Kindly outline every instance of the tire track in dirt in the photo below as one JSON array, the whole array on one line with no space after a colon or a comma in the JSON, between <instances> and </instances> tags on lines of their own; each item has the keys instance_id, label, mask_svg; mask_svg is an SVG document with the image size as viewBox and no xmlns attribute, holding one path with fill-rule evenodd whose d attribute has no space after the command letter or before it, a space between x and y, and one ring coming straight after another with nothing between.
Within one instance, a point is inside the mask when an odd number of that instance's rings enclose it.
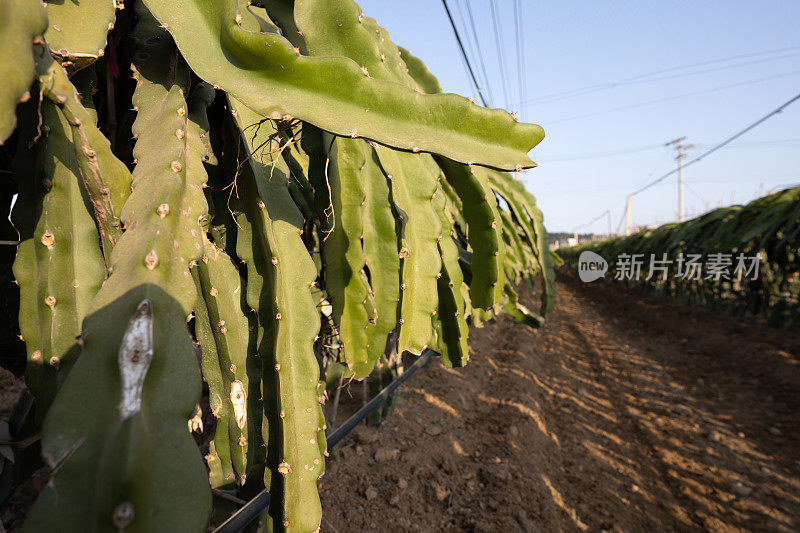
<instances>
[{"instance_id":1,"label":"tire track in dirt","mask_svg":"<svg viewBox=\"0 0 800 533\"><path fill-rule=\"evenodd\" d=\"M635 384L626 396L640 427L666 473L666 481L698 527L710 530L796 530L799 502L797 433L791 421L798 418L798 335L750 326L715 314L641 296L618 288L601 285L589 288L573 280L571 287L583 307L594 307L601 316L613 317L610 327L596 329L595 338L623 339L622 356L603 351L608 364L623 369L627 380ZM647 379L649 369L658 371L658 379ZM779 403L763 391L770 391L782 398ZM790 436L777 428L789 423ZM647 363L644 372L639 362ZM626 310L620 313L620 303Z\"/></svg>"},{"instance_id":2,"label":"tire track in dirt","mask_svg":"<svg viewBox=\"0 0 800 533\"><path fill-rule=\"evenodd\" d=\"M686 507L678 512L679 519L684 525L688 525L687 518L697 526L702 527L704 522L697 515L691 500L684 498L675 482L669 475L668 465L664 463L655 446L651 441L645 428L641 426L637 418L624 416L630 413L630 406L619 398L625 397L612 389L609 399L617 412L626 422L631 432L643 446L642 455L651 461L653 470L658 471L661 483L669 492L675 501L681 501L682 505ZM577 338L582 340L588 348L586 352L589 357L596 381L605 381L605 374L602 369L607 366L615 366L618 373L630 380L632 376L630 371L604 358L602 353L619 348L608 344L601 344L602 351L597 349L597 338L589 339L580 328L574 324L570 324L569 328Z\"/></svg>"}]
</instances>

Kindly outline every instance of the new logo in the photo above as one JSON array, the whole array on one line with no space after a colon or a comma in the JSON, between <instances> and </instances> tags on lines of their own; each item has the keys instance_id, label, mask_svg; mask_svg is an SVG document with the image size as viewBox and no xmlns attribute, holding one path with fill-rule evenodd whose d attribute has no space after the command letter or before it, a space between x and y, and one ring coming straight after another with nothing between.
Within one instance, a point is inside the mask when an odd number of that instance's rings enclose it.
<instances>
[{"instance_id":1,"label":"new logo","mask_svg":"<svg viewBox=\"0 0 800 533\"><path fill-rule=\"evenodd\" d=\"M586 251L581 252L578 262L578 273L581 281L589 283L596 280L602 278L608 269L608 263L603 257L591 251L586 250Z\"/></svg>"}]
</instances>

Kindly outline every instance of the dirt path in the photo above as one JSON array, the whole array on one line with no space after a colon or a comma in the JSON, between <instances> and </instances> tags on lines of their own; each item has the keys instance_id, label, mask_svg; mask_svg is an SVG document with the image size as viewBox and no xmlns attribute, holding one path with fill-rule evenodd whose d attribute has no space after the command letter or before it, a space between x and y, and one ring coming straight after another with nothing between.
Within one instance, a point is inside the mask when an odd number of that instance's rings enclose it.
<instances>
[{"instance_id":1,"label":"dirt path","mask_svg":"<svg viewBox=\"0 0 800 533\"><path fill-rule=\"evenodd\" d=\"M666 530L689 531L799 531L800 519L800 335L753 327L710 313L652 299L601 284L585 285L564 275L559 282L557 309L541 332L528 329L505 317L471 333L472 361L465 369L447 371L437 362L414 378L400 395L397 409L378 431L363 427L336 450L321 484L325 517L322 531L629 531Z\"/></svg>"}]
</instances>

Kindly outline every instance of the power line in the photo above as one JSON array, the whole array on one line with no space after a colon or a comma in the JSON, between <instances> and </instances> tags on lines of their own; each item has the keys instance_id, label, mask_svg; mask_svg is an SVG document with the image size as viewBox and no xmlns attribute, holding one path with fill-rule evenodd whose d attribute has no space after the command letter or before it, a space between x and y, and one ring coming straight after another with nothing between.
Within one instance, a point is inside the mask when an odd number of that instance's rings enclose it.
<instances>
[{"instance_id":1,"label":"power line","mask_svg":"<svg viewBox=\"0 0 800 533\"><path fill-rule=\"evenodd\" d=\"M633 77L622 81L633 81L650 76L678 70L722 62L751 57L756 57L762 55L769 55L782 53L787 51L800 49L800 46L793 46L789 47L735 56L713 60L708 60L692 64L662 69Z\"/></svg>"},{"instance_id":2,"label":"power line","mask_svg":"<svg viewBox=\"0 0 800 533\"><path fill-rule=\"evenodd\" d=\"M610 210L607 210L602 213L588 222L584 224L575 227L573 231L577 232L577 230L581 228L590 226L597 221L605 217L609 218L608 219L608 229L610 235L611 229L611 215Z\"/></svg>"},{"instance_id":3,"label":"power line","mask_svg":"<svg viewBox=\"0 0 800 533\"><path fill-rule=\"evenodd\" d=\"M470 0L464 0L472 32L476 45L477 53L484 79L490 102L494 102L494 98L491 90L491 86L487 72L484 59L480 45L480 41L478 35L471 7Z\"/></svg>"},{"instance_id":4,"label":"power line","mask_svg":"<svg viewBox=\"0 0 800 533\"><path fill-rule=\"evenodd\" d=\"M766 175L762 173L755 173L748 175L731 176L727 174L718 176L721 179L698 179L692 180L692 184L697 185L725 185L736 184L745 185L759 179L771 180L786 179L800 179L800 175L785 174L773 175ZM601 193L616 193L628 190L624 187L601 187L593 189L589 188L582 188L577 191L574 187L556 190L541 188L549 196L553 196L566 195L570 196L593 195ZM666 186L672 187L671 184L661 182L653 186L667 187Z\"/></svg>"},{"instance_id":5,"label":"power line","mask_svg":"<svg viewBox=\"0 0 800 533\"><path fill-rule=\"evenodd\" d=\"M687 167L702 160L702 159L715 152L756 127L775 115L781 112L786 108L798 100L800 100L800 94L798 94L777 108L758 120L714 147L693 159L684 165L683 168ZM632 193L631 196L635 195L660 182L679 171L676 168Z\"/></svg>"},{"instance_id":6,"label":"power line","mask_svg":"<svg viewBox=\"0 0 800 533\"><path fill-rule=\"evenodd\" d=\"M705 179L693 180L692 183L697 185L702 184L709 184L722 185L738 183L739 184L746 184L742 182L751 182L755 179L769 180L788 179L798 179L800 176L793 174L764 175L764 173L758 172L758 173L733 176L726 174L719 179Z\"/></svg>"},{"instance_id":7,"label":"power line","mask_svg":"<svg viewBox=\"0 0 800 533\"><path fill-rule=\"evenodd\" d=\"M443 5L452 28L460 50L471 78L480 97L484 107L489 107L483 95L480 85L477 80L464 48L462 41L457 28L455 24L448 6L446 0L442 0Z\"/></svg>"},{"instance_id":8,"label":"power line","mask_svg":"<svg viewBox=\"0 0 800 533\"><path fill-rule=\"evenodd\" d=\"M702 202L707 205L708 204L707 200L706 200L699 195L694 189L687 184L684 186L697 198Z\"/></svg>"},{"instance_id":9,"label":"power line","mask_svg":"<svg viewBox=\"0 0 800 533\"><path fill-rule=\"evenodd\" d=\"M591 85L576 89L551 94L520 102L521 105L536 103L544 103L585 94L602 90L612 89L618 86L649 81L657 81L682 76L700 74L720 69L713 69L671 76L649 80L645 79L659 74L730 61L766 55L778 54L799 49L798 45L780 49L776 49L754 53L734 56L662 69L612 82ZM798 54L794 53L777 58L768 58L761 61L768 61L793 57ZM759 62L749 62L720 68L731 68Z\"/></svg>"},{"instance_id":10,"label":"power line","mask_svg":"<svg viewBox=\"0 0 800 533\"><path fill-rule=\"evenodd\" d=\"M504 55L499 26L499 22L497 16L497 10L495 0L490 0L490 7L496 45L504 95L506 108L508 108L510 104L508 86L506 77Z\"/></svg>"},{"instance_id":11,"label":"power line","mask_svg":"<svg viewBox=\"0 0 800 533\"><path fill-rule=\"evenodd\" d=\"M772 190L777 189L788 188L792 188L797 186L800 185L800 182L795 182L793 183L780 184L772 188Z\"/></svg>"},{"instance_id":12,"label":"power line","mask_svg":"<svg viewBox=\"0 0 800 533\"><path fill-rule=\"evenodd\" d=\"M641 147L609 152L595 153L567 156L555 158L550 158L536 159L540 163L570 161L611 157L647 151L663 147L663 143L655 145L649 145Z\"/></svg>"},{"instance_id":13,"label":"power line","mask_svg":"<svg viewBox=\"0 0 800 533\"><path fill-rule=\"evenodd\" d=\"M759 83L771 80L800 74L800 70L797 70L772 76L750 80L734 84L726 85L700 91L691 92L664 98L639 103L595 112L566 118L548 122L551 125L616 112L653 105L661 103L714 92L727 89Z\"/></svg>"},{"instance_id":14,"label":"power line","mask_svg":"<svg viewBox=\"0 0 800 533\"><path fill-rule=\"evenodd\" d=\"M595 222L606 216L609 211L610 210L607 210L602 213L588 222L584 224L575 227L576 230L585 227L589 226Z\"/></svg>"},{"instance_id":15,"label":"power line","mask_svg":"<svg viewBox=\"0 0 800 533\"><path fill-rule=\"evenodd\" d=\"M455 0L455 4L461 24L461 26L464 31L467 55L474 61L475 57L474 48L473 48L468 27L464 13L459 0ZM484 79L480 79L480 74L476 68L476 73L481 85L485 86L488 81ZM473 95L477 96L475 93L475 89L473 87Z\"/></svg>"},{"instance_id":16,"label":"power line","mask_svg":"<svg viewBox=\"0 0 800 533\"><path fill-rule=\"evenodd\" d=\"M713 68L705 69L659 77L634 80L630 80L624 84L648 83L652 82L669 80L683 77L701 75L744 66L757 65L773 61L797 57L800 52L795 52L789 54L750 61L721 66Z\"/></svg>"},{"instance_id":17,"label":"power line","mask_svg":"<svg viewBox=\"0 0 800 533\"><path fill-rule=\"evenodd\" d=\"M800 143L800 139L784 139L782 140L773 140L757 141L738 143L734 143L728 146L728 148L736 147L739 148L764 148L790 146ZM696 144L697 147L705 147L710 145Z\"/></svg>"},{"instance_id":18,"label":"power line","mask_svg":"<svg viewBox=\"0 0 800 533\"><path fill-rule=\"evenodd\" d=\"M527 51L525 36L526 34L524 26L523 3L521 0L518 4L518 18L520 22L520 34L521 46L520 50L522 55L523 72L523 76L522 80L523 84L523 98L527 99L528 92L527 87L527 72L526 49Z\"/></svg>"},{"instance_id":19,"label":"power line","mask_svg":"<svg viewBox=\"0 0 800 533\"><path fill-rule=\"evenodd\" d=\"M645 83L650 83L669 80L691 76L701 75L728 69L757 64L761 64L772 61L796 57L800 55L800 52L777 57L766 58L761 60L751 61L696 71L676 74L654 78L640 79L610 84L603 86L593 90L588 90L553 98L539 100L535 102L540 105L544 104L548 104L566 99L585 95L604 90L612 89L617 87ZM531 104L530 100L527 102L523 101L522 105L526 106Z\"/></svg>"},{"instance_id":20,"label":"power line","mask_svg":"<svg viewBox=\"0 0 800 533\"><path fill-rule=\"evenodd\" d=\"M514 18L515 36L517 56L517 70L520 102L524 102L526 98L526 91L524 49L524 35L522 31L522 7L519 0L514 0L513 6L514 10ZM523 119L522 109L520 109L520 119Z\"/></svg>"},{"instance_id":21,"label":"power line","mask_svg":"<svg viewBox=\"0 0 800 533\"><path fill-rule=\"evenodd\" d=\"M626 214L627 214L625 209L623 209L622 212L622 217L621 217L615 232L616 235L620 235L619 234L622 228L622 226L625 220Z\"/></svg>"},{"instance_id":22,"label":"power line","mask_svg":"<svg viewBox=\"0 0 800 533\"><path fill-rule=\"evenodd\" d=\"M626 155L663 148L663 143L653 145L649 145L640 147L614 151L562 156L555 158L536 159L540 163L563 162L611 157ZM727 148L747 148L778 147L789 146L800 143L800 139L780 139L776 140L771 140L733 143L727 146ZM711 144L696 143L695 147L702 148L712 146Z\"/></svg>"}]
</instances>

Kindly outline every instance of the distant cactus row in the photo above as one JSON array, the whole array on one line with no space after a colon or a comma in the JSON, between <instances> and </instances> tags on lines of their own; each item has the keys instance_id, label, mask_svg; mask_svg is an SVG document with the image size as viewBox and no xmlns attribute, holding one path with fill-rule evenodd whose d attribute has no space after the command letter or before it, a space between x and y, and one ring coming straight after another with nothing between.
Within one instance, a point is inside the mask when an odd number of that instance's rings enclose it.
<instances>
[{"instance_id":1,"label":"distant cactus row","mask_svg":"<svg viewBox=\"0 0 800 533\"><path fill-rule=\"evenodd\" d=\"M569 266L577 268L581 253L587 250L596 253L608 261L609 271L605 277L648 292L676 299L685 303L723 311L732 316L763 323L769 326L796 330L800 325L800 186L794 186L756 199L744 205L735 205L716 209L690 220L646 229L634 234L560 249L559 253Z\"/></svg>"},{"instance_id":2,"label":"distant cactus row","mask_svg":"<svg viewBox=\"0 0 800 533\"><path fill-rule=\"evenodd\" d=\"M43 463L50 480L27 515L26 531L204 531L234 512L234 502L269 488L273 502L260 521L265 530L317 531L322 517L316 482L325 470L325 372L332 361L358 380L387 365L387 338L397 354L436 350L447 367L466 364L468 327L503 312L535 327L553 307L553 265L540 212L533 197L506 171L532 167L526 153L544 137L539 126L519 123L506 111L483 108L458 95L444 94L428 70L350 0L163 0L52 2L5 0L0 7L0 39L6 60L0 64L0 202L6 216L17 193L12 219L21 241L12 268L19 289L3 284L4 311L19 308L19 332L4 328L3 347L26 345L25 381L34 399L33 411L13 437L20 440L41 430L41 450L19 452L14 468L22 481ZM516 290L523 281L542 297L537 313L519 303Z\"/></svg>"}]
</instances>

